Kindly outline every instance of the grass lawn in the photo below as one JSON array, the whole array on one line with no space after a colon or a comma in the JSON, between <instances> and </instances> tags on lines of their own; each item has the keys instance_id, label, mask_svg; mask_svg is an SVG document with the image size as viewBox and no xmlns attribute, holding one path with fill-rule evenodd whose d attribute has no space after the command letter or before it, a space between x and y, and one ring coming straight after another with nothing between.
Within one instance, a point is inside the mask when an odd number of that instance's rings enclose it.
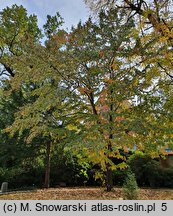
<instances>
[{"instance_id":1,"label":"grass lawn","mask_svg":"<svg viewBox=\"0 0 173 216\"><path fill-rule=\"evenodd\" d=\"M23 191L13 192L1 195L0 196L0 200L111 200L118 199L122 198L122 189L120 188L114 188L112 192L107 192L102 188L51 188L49 189L42 189L31 191ZM173 190L169 189L139 189L140 199L145 200L173 200Z\"/></svg>"}]
</instances>

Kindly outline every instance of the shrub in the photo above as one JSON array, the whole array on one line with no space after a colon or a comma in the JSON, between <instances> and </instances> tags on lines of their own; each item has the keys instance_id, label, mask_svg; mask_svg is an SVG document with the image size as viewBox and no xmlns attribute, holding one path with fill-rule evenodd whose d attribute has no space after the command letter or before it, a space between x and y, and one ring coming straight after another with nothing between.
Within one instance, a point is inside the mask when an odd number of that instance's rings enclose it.
<instances>
[{"instance_id":1,"label":"shrub","mask_svg":"<svg viewBox=\"0 0 173 216\"><path fill-rule=\"evenodd\" d=\"M135 175L136 176L136 180L139 186L149 186L154 187L155 177L159 175L158 174L159 170L158 169L160 165L159 161L154 160L148 155L140 152L136 152L135 154L130 157L128 163L132 171Z\"/></svg>"},{"instance_id":2,"label":"shrub","mask_svg":"<svg viewBox=\"0 0 173 216\"><path fill-rule=\"evenodd\" d=\"M118 170L114 170L113 173L113 185L120 186L122 186L124 181L125 181L126 176L127 178L128 169L124 169L122 170L116 169Z\"/></svg>"},{"instance_id":3,"label":"shrub","mask_svg":"<svg viewBox=\"0 0 173 216\"><path fill-rule=\"evenodd\" d=\"M138 188L134 173L133 174L130 170L129 173L128 173L124 183L123 186L123 199L128 200L135 200L139 199L138 190Z\"/></svg>"},{"instance_id":4,"label":"shrub","mask_svg":"<svg viewBox=\"0 0 173 216\"><path fill-rule=\"evenodd\" d=\"M0 183L4 182L5 181L6 181L5 177L6 171L7 173L7 168L0 167Z\"/></svg>"},{"instance_id":5,"label":"shrub","mask_svg":"<svg viewBox=\"0 0 173 216\"><path fill-rule=\"evenodd\" d=\"M149 155L142 153L137 153L139 152L136 153L130 157L128 163L133 173L134 171L136 178L136 180L139 186L143 186L152 187L156 188L161 187L173 188L173 180L172 182L173 176L173 169L172 167L168 168L163 168L158 160L154 159L152 159Z\"/></svg>"}]
</instances>

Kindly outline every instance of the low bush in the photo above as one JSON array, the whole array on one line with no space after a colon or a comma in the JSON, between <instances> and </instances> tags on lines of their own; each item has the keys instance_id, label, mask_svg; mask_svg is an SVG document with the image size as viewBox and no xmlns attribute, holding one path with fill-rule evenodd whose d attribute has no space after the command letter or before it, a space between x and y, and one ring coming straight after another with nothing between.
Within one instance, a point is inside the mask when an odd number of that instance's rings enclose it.
<instances>
[{"instance_id":1,"label":"low bush","mask_svg":"<svg viewBox=\"0 0 173 216\"><path fill-rule=\"evenodd\" d=\"M117 169L118 170L114 170L113 173L113 185L118 186L122 186L124 181L125 181L125 179L127 176L128 170L126 169L121 170Z\"/></svg>"},{"instance_id":2,"label":"low bush","mask_svg":"<svg viewBox=\"0 0 173 216\"><path fill-rule=\"evenodd\" d=\"M143 153L136 153L130 157L128 163L131 169L134 173L135 174L138 185L144 187L154 187L152 188L164 187L173 188L173 180L172 182L173 176L173 168L162 168L159 160L152 159L150 156Z\"/></svg>"},{"instance_id":3,"label":"low bush","mask_svg":"<svg viewBox=\"0 0 173 216\"><path fill-rule=\"evenodd\" d=\"M126 178L124 183L123 186L123 199L128 200L138 200L139 198L138 188L134 173L133 173L130 171L129 171Z\"/></svg>"}]
</instances>

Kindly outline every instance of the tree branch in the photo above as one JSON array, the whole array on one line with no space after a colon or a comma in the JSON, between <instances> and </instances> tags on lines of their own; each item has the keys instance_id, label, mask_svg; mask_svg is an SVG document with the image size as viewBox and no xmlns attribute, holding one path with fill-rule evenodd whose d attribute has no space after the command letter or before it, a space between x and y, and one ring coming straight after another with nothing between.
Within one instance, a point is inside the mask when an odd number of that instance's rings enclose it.
<instances>
[{"instance_id":1,"label":"tree branch","mask_svg":"<svg viewBox=\"0 0 173 216\"><path fill-rule=\"evenodd\" d=\"M1 62L1 63L4 67L7 72L13 77L15 76L15 75L12 68L11 68L6 64Z\"/></svg>"},{"instance_id":2,"label":"tree branch","mask_svg":"<svg viewBox=\"0 0 173 216\"><path fill-rule=\"evenodd\" d=\"M166 68L165 68L158 62L159 67L163 69L166 75L168 75L171 79L172 82L173 80L173 75L172 75L168 73Z\"/></svg>"}]
</instances>

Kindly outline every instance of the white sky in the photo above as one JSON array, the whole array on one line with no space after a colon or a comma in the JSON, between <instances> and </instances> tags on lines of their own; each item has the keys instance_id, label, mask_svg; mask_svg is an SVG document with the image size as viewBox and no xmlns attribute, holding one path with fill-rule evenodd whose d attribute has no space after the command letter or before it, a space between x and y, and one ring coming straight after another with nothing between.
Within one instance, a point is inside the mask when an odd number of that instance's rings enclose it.
<instances>
[{"instance_id":1,"label":"white sky","mask_svg":"<svg viewBox=\"0 0 173 216\"><path fill-rule=\"evenodd\" d=\"M56 12L59 12L62 17L64 18L65 24L64 26L70 29L72 25L76 25L80 20L85 21L89 15L89 11L85 4L83 0L0 0L0 10L8 6L14 5L12 4L23 5L27 10L29 15L30 14L36 14L38 18L39 27L42 27L46 20L46 16L49 14L50 15L55 15Z\"/></svg>"}]
</instances>

